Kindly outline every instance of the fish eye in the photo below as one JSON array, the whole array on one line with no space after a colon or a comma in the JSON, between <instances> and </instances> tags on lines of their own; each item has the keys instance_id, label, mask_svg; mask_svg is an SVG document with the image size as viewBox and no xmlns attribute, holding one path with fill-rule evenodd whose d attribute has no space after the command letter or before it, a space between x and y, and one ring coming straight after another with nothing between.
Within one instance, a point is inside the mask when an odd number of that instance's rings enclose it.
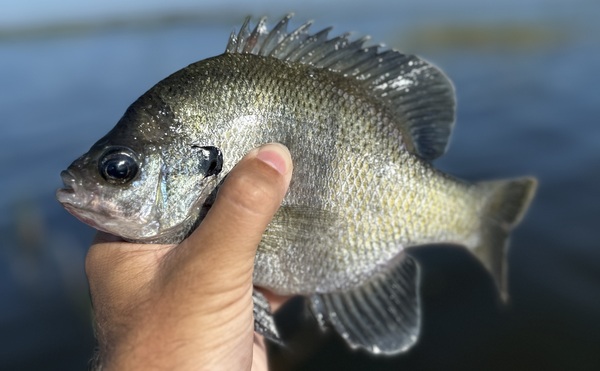
<instances>
[{"instance_id":1,"label":"fish eye","mask_svg":"<svg viewBox=\"0 0 600 371\"><path fill-rule=\"evenodd\" d=\"M202 157L201 168L200 170L204 173L206 177L219 174L222 169L223 159L222 154L219 148L212 146L194 146L195 149L198 150Z\"/></svg>"},{"instance_id":2,"label":"fish eye","mask_svg":"<svg viewBox=\"0 0 600 371\"><path fill-rule=\"evenodd\" d=\"M126 184L133 180L137 175L139 168L132 151L127 148L118 147L108 150L101 158L98 163L100 175L108 182L114 184Z\"/></svg>"}]
</instances>

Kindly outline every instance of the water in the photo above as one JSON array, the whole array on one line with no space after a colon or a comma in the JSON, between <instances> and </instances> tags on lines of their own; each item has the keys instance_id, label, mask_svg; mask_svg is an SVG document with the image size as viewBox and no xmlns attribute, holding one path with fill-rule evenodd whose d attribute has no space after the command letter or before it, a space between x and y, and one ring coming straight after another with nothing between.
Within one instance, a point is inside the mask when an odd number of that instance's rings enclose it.
<instances>
[{"instance_id":1,"label":"water","mask_svg":"<svg viewBox=\"0 0 600 371\"><path fill-rule=\"evenodd\" d=\"M465 252L428 249L416 252L424 267L423 297L425 308L424 328L420 343L407 354L391 359L373 360L359 353L348 353L333 336L316 337L310 324L299 325L297 303L282 316L283 328L296 352L274 351L273 366L277 369L298 370L323 369L560 369L580 370L600 368L600 294L600 244L597 237L600 218L600 127L598 120L600 112L600 30L594 16L600 9L595 1L529 2L522 6L473 6L472 2L444 3L389 5L379 1L364 9L359 6L340 12L301 10L297 19L316 18L316 29L333 23L338 31L356 30L373 35L373 40L419 53L443 68L455 83L459 102L458 121L449 152L436 163L440 168L470 181L532 174L540 179L539 193L526 219L513 236L509 258L509 280L513 306L507 311L497 311L490 281L481 268ZM54 200L54 190L60 185L59 172L113 126L130 103L161 78L195 61L222 52L229 33L240 17L223 18L220 22L184 22L79 30L79 34L64 33L0 39L0 115L2 126L0 141L0 231L0 369L82 369L93 345L83 267L84 254L93 232L66 213Z\"/></svg>"}]
</instances>

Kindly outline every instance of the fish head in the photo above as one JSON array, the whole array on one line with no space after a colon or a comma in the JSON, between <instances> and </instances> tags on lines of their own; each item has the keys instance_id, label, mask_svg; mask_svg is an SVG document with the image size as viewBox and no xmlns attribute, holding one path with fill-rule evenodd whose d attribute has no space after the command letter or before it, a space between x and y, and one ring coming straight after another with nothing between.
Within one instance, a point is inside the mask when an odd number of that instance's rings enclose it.
<instances>
[{"instance_id":1,"label":"fish head","mask_svg":"<svg viewBox=\"0 0 600 371\"><path fill-rule=\"evenodd\" d=\"M218 183L223 161L220 149L216 146L193 143L184 136L166 135L160 130L150 130L142 125L133 125L131 121L140 119L126 114L113 130L91 147L89 151L74 161L61 175L64 186L56 192L57 199L70 213L85 223L97 229L123 238L128 241L149 242L175 242L183 238L196 223L201 212L213 198Z\"/></svg>"}]
</instances>

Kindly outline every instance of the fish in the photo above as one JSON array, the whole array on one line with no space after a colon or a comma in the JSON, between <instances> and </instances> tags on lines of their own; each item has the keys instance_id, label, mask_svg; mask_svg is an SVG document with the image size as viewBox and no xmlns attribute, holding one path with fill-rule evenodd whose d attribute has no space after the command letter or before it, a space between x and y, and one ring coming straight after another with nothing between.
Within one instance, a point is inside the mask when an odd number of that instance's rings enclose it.
<instances>
[{"instance_id":1,"label":"fish","mask_svg":"<svg viewBox=\"0 0 600 371\"><path fill-rule=\"evenodd\" d=\"M303 295L320 324L337 332L351 348L378 354L397 354L411 348L418 341L422 319L419 264L409 253L411 249L430 244L458 244L472 253L492 275L500 292L506 294L505 263L508 236L524 217L536 191L536 178L527 177L471 183L437 170L431 162L445 154L456 117L455 87L438 67L416 56L368 43L369 37L353 38L347 33L330 37L331 27L312 33L310 20L289 32L291 13L269 28L265 16L252 25L250 17L230 36L224 54L197 61L163 79L132 103L114 127L60 174L65 186L57 191L57 200L75 217L97 229L136 243L179 243L197 227L212 204L220 185L234 165L251 149L268 142L280 142L289 148L294 164L290 188L265 232L256 253L253 284L281 295ZM274 341L280 338L266 299L254 290L255 329Z\"/></svg>"}]
</instances>

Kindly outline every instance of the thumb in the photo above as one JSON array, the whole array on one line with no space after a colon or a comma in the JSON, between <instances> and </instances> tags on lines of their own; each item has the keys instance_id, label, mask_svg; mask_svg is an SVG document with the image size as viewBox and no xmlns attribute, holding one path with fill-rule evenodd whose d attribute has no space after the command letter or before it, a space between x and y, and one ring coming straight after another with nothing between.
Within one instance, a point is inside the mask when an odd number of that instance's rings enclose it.
<instances>
[{"instance_id":1,"label":"thumb","mask_svg":"<svg viewBox=\"0 0 600 371\"><path fill-rule=\"evenodd\" d=\"M274 143L265 145L249 152L229 173L219 191L215 202L198 228L174 252L178 256L177 260L184 259L194 276L210 274L210 281L220 286L219 291L224 289L223 284L241 285L245 282L251 282L255 253L265 229L278 209L287 191L292 173L292 163L290 153L283 145Z\"/></svg>"}]
</instances>

